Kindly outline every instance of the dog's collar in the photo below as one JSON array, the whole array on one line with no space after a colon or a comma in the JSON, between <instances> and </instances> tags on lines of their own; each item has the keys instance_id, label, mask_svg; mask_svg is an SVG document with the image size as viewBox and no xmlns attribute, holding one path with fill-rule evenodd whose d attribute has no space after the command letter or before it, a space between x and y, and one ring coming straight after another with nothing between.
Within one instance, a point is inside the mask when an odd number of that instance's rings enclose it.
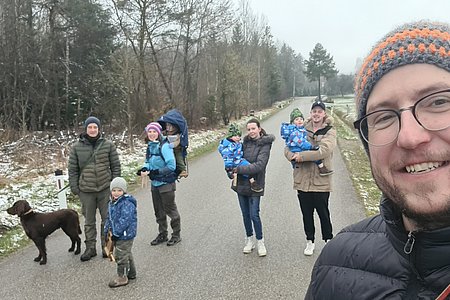
<instances>
[{"instance_id":1,"label":"dog's collar","mask_svg":"<svg viewBox=\"0 0 450 300\"><path fill-rule=\"evenodd\" d=\"M33 212L33 209L31 209L29 210L23 214L21 215L24 216Z\"/></svg>"}]
</instances>

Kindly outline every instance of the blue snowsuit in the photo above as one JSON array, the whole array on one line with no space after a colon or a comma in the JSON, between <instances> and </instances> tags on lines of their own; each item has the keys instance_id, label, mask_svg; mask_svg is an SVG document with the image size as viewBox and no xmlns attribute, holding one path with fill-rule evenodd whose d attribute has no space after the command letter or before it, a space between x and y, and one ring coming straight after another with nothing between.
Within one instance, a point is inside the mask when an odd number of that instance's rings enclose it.
<instances>
[{"instance_id":1,"label":"blue snowsuit","mask_svg":"<svg viewBox=\"0 0 450 300\"><path fill-rule=\"evenodd\" d=\"M223 159L226 170L230 170L239 166L245 166L250 164L244 157L243 159L243 154L242 143L233 141L227 138L223 138L218 146L218 150L221 155ZM244 176L248 177L247 175Z\"/></svg>"},{"instance_id":2,"label":"blue snowsuit","mask_svg":"<svg viewBox=\"0 0 450 300\"><path fill-rule=\"evenodd\" d=\"M314 147L307 139L307 132L304 126L297 126L293 124L286 123L282 123L280 131L281 135L285 142L291 152L300 152L314 149Z\"/></svg>"}]
</instances>

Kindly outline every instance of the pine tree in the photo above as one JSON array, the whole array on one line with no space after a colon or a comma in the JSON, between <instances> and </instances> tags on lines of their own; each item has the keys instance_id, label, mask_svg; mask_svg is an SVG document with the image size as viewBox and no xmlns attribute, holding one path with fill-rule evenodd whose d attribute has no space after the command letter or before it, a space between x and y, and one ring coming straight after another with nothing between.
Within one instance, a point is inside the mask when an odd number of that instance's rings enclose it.
<instances>
[{"instance_id":1,"label":"pine tree","mask_svg":"<svg viewBox=\"0 0 450 300\"><path fill-rule=\"evenodd\" d=\"M306 75L310 81L318 81L318 86L319 98L321 94L320 90L321 86L321 82L320 81L322 76L328 79L333 77L339 72L335 68L335 64L332 57L323 47L320 43L317 43L313 51L309 53L310 59L305 61L306 67Z\"/></svg>"}]
</instances>

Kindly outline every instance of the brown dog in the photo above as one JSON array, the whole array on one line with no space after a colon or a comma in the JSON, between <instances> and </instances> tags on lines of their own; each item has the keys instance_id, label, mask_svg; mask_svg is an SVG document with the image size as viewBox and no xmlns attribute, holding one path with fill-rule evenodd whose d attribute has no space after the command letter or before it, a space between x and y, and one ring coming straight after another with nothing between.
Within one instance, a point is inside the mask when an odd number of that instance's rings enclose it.
<instances>
[{"instance_id":1,"label":"brown dog","mask_svg":"<svg viewBox=\"0 0 450 300\"><path fill-rule=\"evenodd\" d=\"M72 244L68 251L70 252L74 251L76 243L76 247L75 254L79 254L81 250L81 240L79 236L81 233L78 214L75 210L69 209L60 209L60 210L48 213L42 213L34 212L27 201L23 200L19 200L14 203L13 206L7 209L7 213L11 215L16 215L20 217L21 223L26 234L35 244L39 251L39 255L34 260L42 265L47 263L47 256L45 242L46 237L59 228L61 228L71 240Z\"/></svg>"}]
</instances>

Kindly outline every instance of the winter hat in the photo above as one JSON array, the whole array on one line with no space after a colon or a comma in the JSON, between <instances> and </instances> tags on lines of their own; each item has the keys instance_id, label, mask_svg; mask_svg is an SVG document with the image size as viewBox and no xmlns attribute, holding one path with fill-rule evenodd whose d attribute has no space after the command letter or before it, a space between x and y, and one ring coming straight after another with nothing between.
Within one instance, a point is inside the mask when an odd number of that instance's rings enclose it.
<instances>
[{"instance_id":1,"label":"winter hat","mask_svg":"<svg viewBox=\"0 0 450 300\"><path fill-rule=\"evenodd\" d=\"M159 134L157 135L161 135L162 128L160 124L157 122L153 122L149 123L145 128L146 133L147 132L152 129L156 131Z\"/></svg>"},{"instance_id":2,"label":"winter hat","mask_svg":"<svg viewBox=\"0 0 450 300\"><path fill-rule=\"evenodd\" d=\"M290 123L293 123L294 120L299 117L304 118L302 113L298 108L294 108L290 114Z\"/></svg>"},{"instance_id":3,"label":"winter hat","mask_svg":"<svg viewBox=\"0 0 450 300\"><path fill-rule=\"evenodd\" d=\"M376 83L386 74L390 71L401 66L418 63L431 64L443 69L450 71L450 24L425 21L419 21L405 24L390 32L375 45L370 53L365 59L355 80L355 90L358 119L366 115L367 102L371 92Z\"/></svg>"},{"instance_id":4,"label":"winter hat","mask_svg":"<svg viewBox=\"0 0 450 300\"><path fill-rule=\"evenodd\" d=\"M91 116L89 117L85 120L84 125L85 129L87 129L88 125L94 123L98 126L99 129L101 127L101 123L99 119L94 116Z\"/></svg>"},{"instance_id":5,"label":"winter hat","mask_svg":"<svg viewBox=\"0 0 450 300\"><path fill-rule=\"evenodd\" d=\"M319 100L314 101L313 105L312 103L311 110L312 110L317 106L318 106L324 110L325 112L326 108L326 107L323 101L319 99Z\"/></svg>"},{"instance_id":6,"label":"winter hat","mask_svg":"<svg viewBox=\"0 0 450 300\"><path fill-rule=\"evenodd\" d=\"M110 190L111 192L114 188L118 188L121 189L125 194L127 191L127 184L124 178L120 177L116 177L111 181L110 186Z\"/></svg>"},{"instance_id":7,"label":"winter hat","mask_svg":"<svg viewBox=\"0 0 450 300\"><path fill-rule=\"evenodd\" d=\"M229 125L227 137L228 138L235 136L241 136L242 134L242 133L238 125L234 123L232 123Z\"/></svg>"}]
</instances>

